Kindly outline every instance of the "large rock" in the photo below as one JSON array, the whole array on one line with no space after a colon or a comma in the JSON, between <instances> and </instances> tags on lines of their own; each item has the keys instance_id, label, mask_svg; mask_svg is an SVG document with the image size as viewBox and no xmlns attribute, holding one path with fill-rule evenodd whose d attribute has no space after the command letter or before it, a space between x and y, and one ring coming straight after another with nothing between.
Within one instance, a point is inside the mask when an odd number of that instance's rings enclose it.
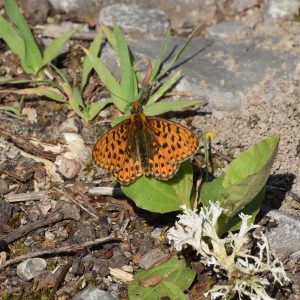
<instances>
[{"instance_id":1,"label":"large rock","mask_svg":"<svg viewBox=\"0 0 300 300\"><path fill-rule=\"evenodd\" d=\"M138 6L133 4L129 5L123 4L115 4L110 6L109 6L102 9L99 16L99 23L111 27L113 23L113 20L116 20L119 25L124 32L132 35L133 36L165 36L170 26L167 15L161 10L155 9L143 9Z\"/></svg>"},{"instance_id":2,"label":"large rock","mask_svg":"<svg viewBox=\"0 0 300 300\"><path fill-rule=\"evenodd\" d=\"M194 25L201 23L210 23L215 18L217 10L217 0L154 0L150 1L144 0L128 0L124 1L116 0L103 0L99 1L91 0L49 0L49 1L55 10L63 11L67 13L70 12L74 12L80 15L89 15L95 17L97 17L101 9L102 9L113 4L136 4L143 9L159 9L164 11L170 18L172 24L172 28L181 26L186 23L190 23Z\"/></svg>"},{"instance_id":3,"label":"large rock","mask_svg":"<svg viewBox=\"0 0 300 300\"><path fill-rule=\"evenodd\" d=\"M183 55L181 61L177 64L178 70L182 70L183 78L175 88L180 91L192 92L194 98L206 99L209 103L211 109L232 111L239 109L245 104L244 95L254 90L263 80L268 88L263 91L260 95L262 99L267 101L271 99L282 100L282 92L276 86L280 80L286 81L293 78L299 59L294 55L288 52L284 51L268 49L259 45L262 40L270 37L257 37L257 39L238 39L234 40L226 39L221 39L220 36L216 38L195 38ZM149 57L155 60L159 53L163 40L157 39L155 40L137 40L132 42L131 46L137 56L144 56ZM177 48L186 40L179 38L171 38L168 53Z\"/></svg>"}]
</instances>

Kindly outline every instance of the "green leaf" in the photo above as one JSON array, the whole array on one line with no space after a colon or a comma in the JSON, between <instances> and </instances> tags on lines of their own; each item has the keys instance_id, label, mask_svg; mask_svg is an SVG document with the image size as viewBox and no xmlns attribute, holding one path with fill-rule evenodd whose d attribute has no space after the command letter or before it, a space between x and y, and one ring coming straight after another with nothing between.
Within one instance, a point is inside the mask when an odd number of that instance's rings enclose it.
<instances>
[{"instance_id":1,"label":"green leaf","mask_svg":"<svg viewBox=\"0 0 300 300\"><path fill-rule=\"evenodd\" d=\"M228 225L229 221L254 200L254 207L252 209L253 212L257 206L255 201L262 200L260 196L257 200L257 195L261 192L265 185L269 175L278 150L279 137L275 136L264 139L255 145L255 146L241 153L228 167L225 173L218 178L208 183L204 183L200 196L200 201L207 206L211 202L219 202L222 207L226 209L221 218L219 224L219 232L223 233L222 228L228 228L230 224Z\"/></svg>"},{"instance_id":2,"label":"green leaf","mask_svg":"<svg viewBox=\"0 0 300 300\"><path fill-rule=\"evenodd\" d=\"M119 98L121 94L121 87L117 80L116 80L108 69L102 61L102 60L86 49L83 49L84 51L87 55L90 60L93 67L103 83L108 90L112 95L112 99L114 100L114 104L119 110L123 112L128 103L127 103Z\"/></svg>"},{"instance_id":3,"label":"green leaf","mask_svg":"<svg viewBox=\"0 0 300 300\"><path fill-rule=\"evenodd\" d=\"M58 90L50 87L39 87L35 88L29 88L10 91L16 94L31 95L36 95L45 96L49 98L58 102L65 103L67 103L65 96Z\"/></svg>"},{"instance_id":4,"label":"green leaf","mask_svg":"<svg viewBox=\"0 0 300 300\"><path fill-rule=\"evenodd\" d=\"M81 90L82 92L88 80L89 75L92 69L93 69L93 65L91 63L90 59L86 56L85 56L83 64L82 76L81 85ZM94 56L98 56L102 42L102 35L99 33L98 33L93 41L90 46L89 50Z\"/></svg>"},{"instance_id":5,"label":"green leaf","mask_svg":"<svg viewBox=\"0 0 300 300\"><path fill-rule=\"evenodd\" d=\"M107 39L109 43L115 52L118 54L118 49L116 40L115 36L111 30L107 27L102 25L101 28Z\"/></svg>"},{"instance_id":6,"label":"green leaf","mask_svg":"<svg viewBox=\"0 0 300 300\"><path fill-rule=\"evenodd\" d=\"M155 103L151 105L146 105L144 108L144 113L148 116L153 116L162 114L171 111L175 111L188 107L205 103L205 101L201 100L180 100L178 101L167 101L163 102Z\"/></svg>"},{"instance_id":7,"label":"green leaf","mask_svg":"<svg viewBox=\"0 0 300 300\"><path fill-rule=\"evenodd\" d=\"M181 76L180 71L178 71L169 78L154 94L150 96L148 101L147 102L149 105L154 103L159 99L164 96L167 91L171 89Z\"/></svg>"},{"instance_id":8,"label":"green leaf","mask_svg":"<svg viewBox=\"0 0 300 300\"><path fill-rule=\"evenodd\" d=\"M131 102L137 98L138 93L137 88L137 84L136 80L137 80L134 70L132 66L131 58L127 44L124 35L121 30L119 26L114 21L113 25L114 33L116 40L120 62L121 87L121 93L120 97L121 97L129 102Z\"/></svg>"},{"instance_id":9,"label":"green leaf","mask_svg":"<svg viewBox=\"0 0 300 300\"><path fill-rule=\"evenodd\" d=\"M182 291L188 289L192 283L196 275L195 271L188 267L186 265L185 261L172 258L164 263L160 265L154 267L149 270L139 270L136 274L133 281L128 284L128 294L130 300L145 300L160 299L163 297L170 297L171 299L184 299L182 295ZM162 278L160 283L152 287L145 287L139 284L139 280L145 280L153 278L155 276L161 276ZM176 295L177 290L179 293L177 298Z\"/></svg>"},{"instance_id":10,"label":"green leaf","mask_svg":"<svg viewBox=\"0 0 300 300\"><path fill-rule=\"evenodd\" d=\"M154 212L164 213L181 210L180 206L184 204L189 208L191 207L190 198L193 185L193 172L191 164L187 161L182 163L178 171L174 177L167 181L158 180L153 177L149 177L143 176L133 183L129 185L121 187L123 192L132 200L133 200L138 207Z\"/></svg>"},{"instance_id":11,"label":"green leaf","mask_svg":"<svg viewBox=\"0 0 300 300\"><path fill-rule=\"evenodd\" d=\"M168 44L171 34L170 30L168 30L168 31L165 38L161 48L160 51L160 53L157 59L156 60L155 64L153 68L152 73L150 78L149 83L150 84L154 81L156 80L156 76L158 75L161 67L162 61L166 52Z\"/></svg>"},{"instance_id":12,"label":"green leaf","mask_svg":"<svg viewBox=\"0 0 300 300\"><path fill-rule=\"evenodd\" d=\"M85 107L83 100L79 91L78 88L73 88L72 90L72 94L70 98L67 100L69 100L69 104L72 109L78 116L83 117L82 109L86 108Z\"/></svg>"},{"instance_id":13,"label":"green leaf","mask_svg":"<svg viewBox=\"0 0 300 300\"><path fill-rule=\"evenodd\" d=\"M234 231L239 229L242 223L240 216L239 216L241 212L245 214L251 216L248 220L248 224L253 224L257 215L259 212L261 204L265 197L266 187L264 186L262 190L258 193L256 197L242 209L242 211L237 213L231 218L230 218L227 223L227 220L223 221L223 216L219 217L221 218L219 224L219 229L218 233L221 235L225 233L230 231Z\"/></svg>"},{"instance_id":14,"label":"green leaf","mask_svg":"<svg viewBox=\"0 0 300 300\"><path fill-rule=\"evenodd\" d=\"M25 44L25 57L26 65L32 68L37 74L42 65L42 56L40 51L30 29L24 17L21 13L17 5L16 4L15 0L5 0L5 6L6 12L9 17L15 25L17 29L20 33L23 40Z\"/></svg>"},{"instance_id":15,"label":"green leaf","mask_svg":"<svg viewBox=\"0 0 300 300\"><path fill-rule=\"evenodd\" d=\"M181 56L185 50L191 42L195 35L199 32L202 27L203 29L203 25L201 25L195 29L189 36L185 42L181 47L174 55L169 63L158 76L157 79L158 80L165 76L166 73L170 71L170 70L178 60Z\"/></svg>"},{"instance_id":16,"label":"green leaf","mask_svg":"<svg viewBox=\"0 0 300 300\"><path fill-rule=\"evenodd\" d=\"M0 110L10 111L11 112L17 115L18 116L20 116L23 108L24 100L24 96L22 96L20 100L19 106L15 107L16 106L0 106Z\"/></svg>"},{"instance_id":17,"label":"green leaf","mask_svg":"<svg viewBox=\"0 0 300 300\"><path fill-rule=\"evenodd\" d=\"M13 27L1 16L0 17L0 36L5 42L13 53L17 55L19 58L23 69L26 73L30 74L34 73L34 71L31 67L26 65L25 54L25 45L23 40Z\"/></svg>"},{"instance_id":18,"label":"green leaf","mask_svg":"<svg viewBox=\"0 0 300 300\"><path fill-rule=\"evenodd\" d=\"M76 30L73 29L63 34L57 38L53 40L51 44L46 48L43 54L42 65L42 66L46 66L49 63L56 57L59 55L60 51L66 42L69 40Z\"/></svg>"},{"instance_id":19,"label":"green leaf","mask_svg":"<svg viewBox=\"0 0 300 300\"><path fill-rule=\"evenodd\" d=\"M109 99L103 99L90 104L88 107L88 108L90 119L91 120L96 117L101 110L107 105L113 102L111 98L107 98Z\"/></svg>"},{"instance_id":20,"label":"green leaf","mask_svg":"<svg viewBox=\"0 0 300 300\"><path fill-rule=\"evenodd\" d=\"M114 119L111 123L112 128L113 127L119 124L123 121L129 118L129 117L128 115L124 115L119 117L118 117Z\"/></svg>"}]
</instances>

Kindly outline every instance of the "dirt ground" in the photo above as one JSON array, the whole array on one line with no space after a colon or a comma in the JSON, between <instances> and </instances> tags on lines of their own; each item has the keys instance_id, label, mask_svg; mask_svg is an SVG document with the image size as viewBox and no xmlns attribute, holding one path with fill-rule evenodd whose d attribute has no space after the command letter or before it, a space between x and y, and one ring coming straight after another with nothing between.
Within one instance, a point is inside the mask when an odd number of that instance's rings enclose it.
<instances>
[{"instance_id":1,"label":"dirt ground","mask_svg":"<svg viewBox=\"0 0 300 300\"><path fill-rule=\"evenodd\" d=\"M59 299L69 299L85 286L92 285L115 293L122 299L126 299L126 284L119 281L110 281L108 267L121 268L125 265L131 266L133 272L139 269L141 257L150 250L158 248L169 254L173 252L163 232L176 221L175 214L168 214L162 219L159 214L153 214L139 209L123 195L94 196L89 193L89 189L97 185L111 187L117 182L106 173L96 175L92 162L75 177L54 183L47 172L44 164L46 159L52 164L57 156L34 144L33 140L50 145L64 144L65 121L73 118L72 129L83 137L91 161L90 150L102 132L109 128L109 123L118 113L115 108L109 107L104 110L103 117L96 118L88 127L84 127L82 122L75 114L58 104L44 99L31 97L25 101L25 109L20 117L4 111L0 112L0 192L1 196L0 227L0 238L8 242L0 247L6 258L0 256L0 262L39 251L45 251L44 256L48 264L47 270L43 272L33 281L24 281L17 276L16 265L23 260L20 259L0 270L0 299L33 299L53 295ZM218 153L234 158L240 152L266 137L276 135L280 136L279 151L272 170L272 175L267 185L267 194L272 195L267 204L272 208L282 210L296 217L300 217L300 97L300 66L299 77L292 82L281 82L278 87L285 96L281 101L263 101L260 96L262 90L269 87L263 81L245 96L246 106L240 111L230 112L216 111L206 114L198 114L176 121L190 123L200 137L202 131L216 131L218 137L213 143L213 153L221 160ZM291 45L291 41L299 45L299 23L287 21L281 24L275 34L284 36L284 42L280 44L265 44L266 47L278 47L300 54L300 48ZM13 55L7 51L6 45L0 44L0 74L18 75L18 63ZM76 251L66 256L56 252L57 248L81 246L83 250L86 242L108 237L113 233L123 241L108 239L104 245L95 243L92 251ZM276 291L276 299L298 299L299 283L291 283L291 285ZM76 42L72 42L70 53L64 63L69 74L78 63ZM262 31L274 34L271 26L260 25L253 31L254 35ZM17 98L14 94L8 93L3 101L7 104L15 103ZM22 193L29 193L29 201L17 200L16 196ZM292 272L300 274L300 270L298 262ZM152 233L158 228L163 234L158 237ZM64 266L54 275L50 271L55 270L59 266ZM8 246L11 250L4 254ZM6 202L8 198L15 201ZM217 174L223 170L217 170Z\"/></svg>"}]
</instances>

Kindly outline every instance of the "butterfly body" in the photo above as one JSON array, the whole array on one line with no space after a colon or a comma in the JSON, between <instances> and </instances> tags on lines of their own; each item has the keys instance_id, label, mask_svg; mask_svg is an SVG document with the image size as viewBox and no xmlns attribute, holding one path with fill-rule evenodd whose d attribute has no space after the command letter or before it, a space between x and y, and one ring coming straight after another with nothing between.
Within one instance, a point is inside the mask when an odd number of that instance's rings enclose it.
<instances>
[{"instance_id":1,"label":"butterfly body","mask_svg":"<svg viewBox=\"0 0 300 300\"><path fill-rule=\"evenodd\" d=\"M192 156L198 148L199 144L198 138L188 129L175 122L155 117L146 116L137 100L133 105L130 118L124 121L111 129L98 140L93 150L93 158L96 164L102 168L112 171L114 176L118 179L121 184L129 184L133 182L142 175L153 176L159 179L169 179L176 173L180 162L185 160Z\"/></svg>"}]
</instances>

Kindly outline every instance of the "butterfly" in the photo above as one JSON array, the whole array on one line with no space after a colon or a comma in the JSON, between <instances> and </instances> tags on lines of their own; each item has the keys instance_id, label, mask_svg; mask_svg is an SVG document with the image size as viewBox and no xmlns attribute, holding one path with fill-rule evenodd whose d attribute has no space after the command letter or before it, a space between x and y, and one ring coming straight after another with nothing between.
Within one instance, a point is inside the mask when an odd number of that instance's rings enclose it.
<instances>
[{"instance_id":1,"label":"butterfly","mask_svg":"<svg viewBox=\"0 0 300 300\"><path fill-rule=\"evenodd\" d=\"M93 149L92 156L94 161L99 167L113 172L113 174L122 185L127 185L132 183L138 178L143 175L148 176L153 176L158 179L167 180L173 177L176 173L181 162L186 160L195 154L199 146L199 141L196 135L192 133L189 129L175 122L157 117L146 116L143 112L142 107L138 101L134 101L132 104L131 116L105 133L96 143Z\"/></svg>"}]
</instances>

